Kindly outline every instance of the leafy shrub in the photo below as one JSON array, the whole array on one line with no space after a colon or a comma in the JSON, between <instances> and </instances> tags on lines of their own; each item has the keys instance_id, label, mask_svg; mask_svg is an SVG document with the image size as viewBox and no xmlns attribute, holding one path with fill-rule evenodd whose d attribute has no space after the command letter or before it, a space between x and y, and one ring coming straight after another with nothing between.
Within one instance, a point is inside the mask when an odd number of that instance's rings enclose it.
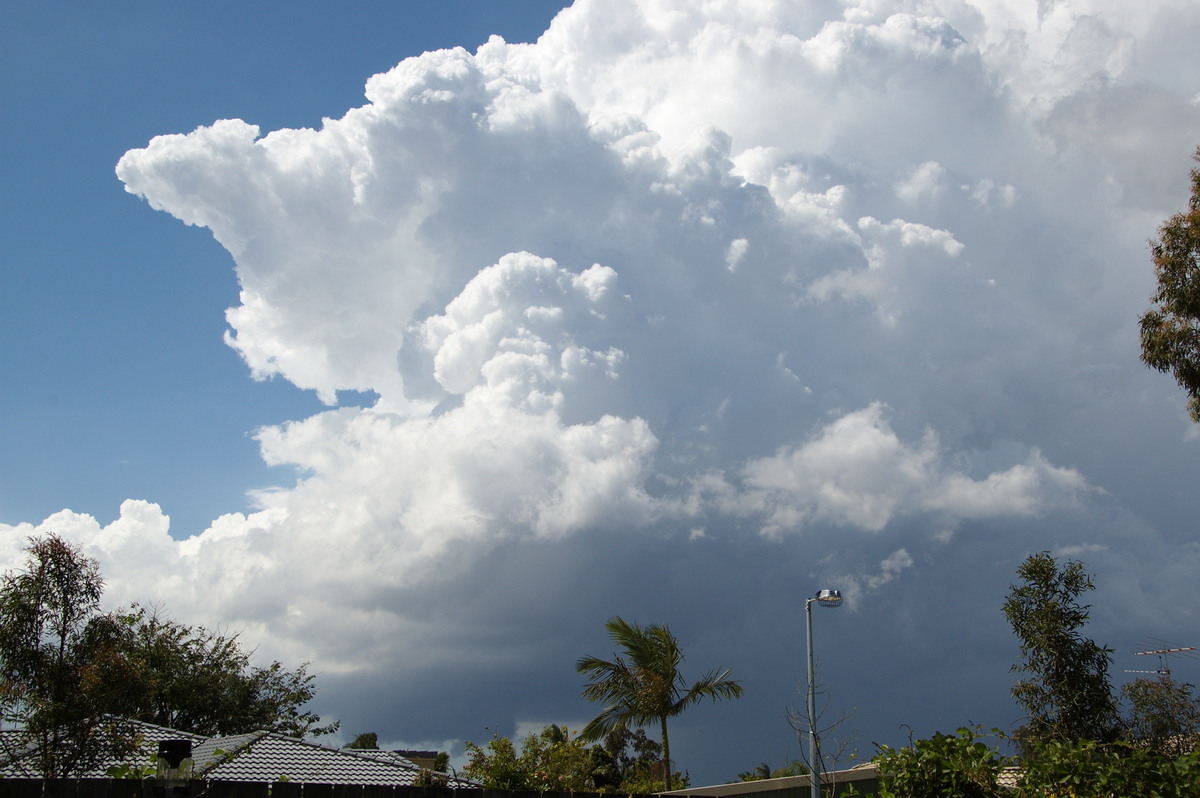
<instances>
[{"instance_id":1,"label":"leafy shrub","mask_svg":"<svg viewBox=\"0 0 1200 798\"><path fill-rule=\"evenodd\" d=\"M1150 749L1121 743L1104 745L1084 739L1073 743L1048 742L1037 745L1025 767L1025 771L1013 798L1108 798L1112 796L1155 796L1159 798L1194 798L1200 794L1200 753L1193 752L1176 758L1167 756Z\"/></svg>"},{"instance_id":2,"label":"leafy shrub","mask_svg":"<svg viewBox=\"0 0 1200 798\"><path fill-rule=\"evenodd\" d=\"M1001 794L997 779L1007 760L979 739L975 729L958 728L956 735L937 733L931 738L916 740L907 747L898 749L883 746L875 759L880 775L879 798L994 798Z\"/></svg>"}]
</instances>

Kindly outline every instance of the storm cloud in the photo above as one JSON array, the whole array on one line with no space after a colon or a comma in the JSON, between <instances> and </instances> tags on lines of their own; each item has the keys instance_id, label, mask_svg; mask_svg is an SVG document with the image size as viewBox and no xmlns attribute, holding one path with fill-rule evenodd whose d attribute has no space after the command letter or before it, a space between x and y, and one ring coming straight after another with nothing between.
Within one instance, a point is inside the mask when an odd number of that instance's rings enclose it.
<instances>
[{"instance_id":1,"label":"storm cloud","mask_svg":"<svg viewBox=\"0 0 1200 798\"><path fill-rule=\"evenodd\" d=\"M18 564L25 535L55 529L101 559L111 602L163 600L178 617L239 630L267 656L313 661L324 686L317 709L389 741L451 745L536 722L588 718L571 665L582 653L606 654L602 622L611 615L671 624L698 670L721 662L743 679L748 697L681 718L677 754L699 784L799 753L785 710L796 703L802 599L819 587L843 587L850 610L820 616L832 712L857 708L860 753L901 733L1017 721L1005 671L1017 652L998 611L1014 568L1030 551L1081 557L1098 578L1096 636L1123 652L1146 635L1197 636L1196 436L1173 384L1139 364L1135 321L1153 286L1146 242L1162 219L1182 207L1189 159L1200 133L1200 61L1171 31L1200 32L1200 9L1189 3L828 2L579 0L537 42L429 52L367 79L364 104L314 129L266 131L238 118L156 138L121 158L116 175L151 207L209 230L235 261L240 303L226 310L227 338L255 379L281 379L317 394L328 409L256 431L265 462L294 467L295 480L254 494L255 512L226 514L189 539L172 539L165 508L132 498L109 526L72 511L9 528L0 562Z\"/></svg>"}]
</instances>

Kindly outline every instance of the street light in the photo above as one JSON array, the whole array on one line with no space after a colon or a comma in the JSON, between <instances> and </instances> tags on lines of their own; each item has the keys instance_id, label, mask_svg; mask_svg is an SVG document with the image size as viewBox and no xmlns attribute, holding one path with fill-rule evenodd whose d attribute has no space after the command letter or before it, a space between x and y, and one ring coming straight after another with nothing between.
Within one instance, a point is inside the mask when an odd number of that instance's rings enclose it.
<instances>
[{"instance_id":1,"label":"street light","mask_svg":"<svg viewBox=\"0 0 1200 798\"><path fill-rule=\"evenodd\" d=\"M815 674L811 606L814 601L824 607L835 608L841 604L842 598L840 591L831 589L822 589L817 592L814 598L806 599L805 604L807 635L808 673L807 706L808 710L810 775L811 798L821 798L821 782L816 725L815 692Z\"/></svg>"}]
</instances>

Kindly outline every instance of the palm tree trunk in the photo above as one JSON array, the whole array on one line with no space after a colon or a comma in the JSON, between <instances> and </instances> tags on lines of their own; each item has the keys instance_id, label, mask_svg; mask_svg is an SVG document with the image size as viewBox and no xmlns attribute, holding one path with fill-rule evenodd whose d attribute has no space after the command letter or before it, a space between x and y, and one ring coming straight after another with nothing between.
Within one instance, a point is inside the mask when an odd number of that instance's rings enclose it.
<instances>
[{"instance_id":1,"label":"palm tree trunk","mask_svg":"<svg viewBox=\"0 0 1200 798\"><path fill-rule=\"evenodd\" d=\"M669 740L667 730L667 718L664 714L661 719L661 725L664 765L665 792L672 790L672 768L670 754Z\"/></svg>"}]
</instances>

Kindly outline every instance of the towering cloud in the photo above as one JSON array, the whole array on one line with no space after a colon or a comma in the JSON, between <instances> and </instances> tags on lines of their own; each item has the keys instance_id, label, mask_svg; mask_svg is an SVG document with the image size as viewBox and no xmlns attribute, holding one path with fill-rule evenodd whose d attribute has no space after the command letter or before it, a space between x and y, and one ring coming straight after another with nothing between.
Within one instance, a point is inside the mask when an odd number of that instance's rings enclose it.
<instances>
[{"instance_id":1,"label":"towering cloud","mask_svg":"<svg viewBox=\"0 0 1200 798\"><path fill-rule=\"evenodd\" d=\"M925 633L935 642L988 616L977 650L1003 652L1008 640L993 619L1014 566L1028 551L1081 546L1126 599L1149 574L1165 568L1166 590L1183 590L1199 560L1193 490L1182 495L1197 460L1179 397L1137 364L1134 320L1151 283L1143 242L1180 202L1200 115L1193 89L1196 60L1172 31L1200 31L1200 9L1189 3L862 2L579 0L536 43L428 53L367 80L365 104L315 130L263 130L229 119L128 152L116 168L127 189L187 224L206 226L236 261L241 304L226 311L228 339L256 378L277 377L316 392L330 409L257 431L265 460L296 467L296 482L256 494L257 512L224 516L198 536L173 542L157 506L129 501L110 527L66 511L41 523L75 538L102 557L115 600L170 595L179 610L244 629L272 655L312 658L318 670L342 674L327 708L392 735L480 736L484 723L582 715L562 674L613 612L669 622L703 649L742 651L741 669L769 684L751 704L766 709L789 702L788 671L746 618L777 615L822 580L839 575L878 652ZM879 739L907 723L1015 720L1002 682L968 700L951 685L997 674L946 644L943 662L913 677L915 696L947 683L946 703L875 697L861 722ZM364 678L388 685L399 712L453 676L460 697L420 723L389 721L352 702ZM480 699L493 678L533 684L544 672L561 694ZM912 614L918 578L925 598L956 604L927 617ZM1155 468L1159 486L1126 488L1124 468ZM1145 618L1113 608L1112 633L1125 634ZM375 392L371 407L339 406L339 391ZM887 691L887 674L860 672L861 691ZM1195 625L1195 615L1179 607L1160 621ZM762 759L750 732L740 764ZM24 524L3 539L14 562ZM156 559L128 556L132 546L151 546ZM843 651L862 638L831 631Z\"/></svg>"}]
</instances>

